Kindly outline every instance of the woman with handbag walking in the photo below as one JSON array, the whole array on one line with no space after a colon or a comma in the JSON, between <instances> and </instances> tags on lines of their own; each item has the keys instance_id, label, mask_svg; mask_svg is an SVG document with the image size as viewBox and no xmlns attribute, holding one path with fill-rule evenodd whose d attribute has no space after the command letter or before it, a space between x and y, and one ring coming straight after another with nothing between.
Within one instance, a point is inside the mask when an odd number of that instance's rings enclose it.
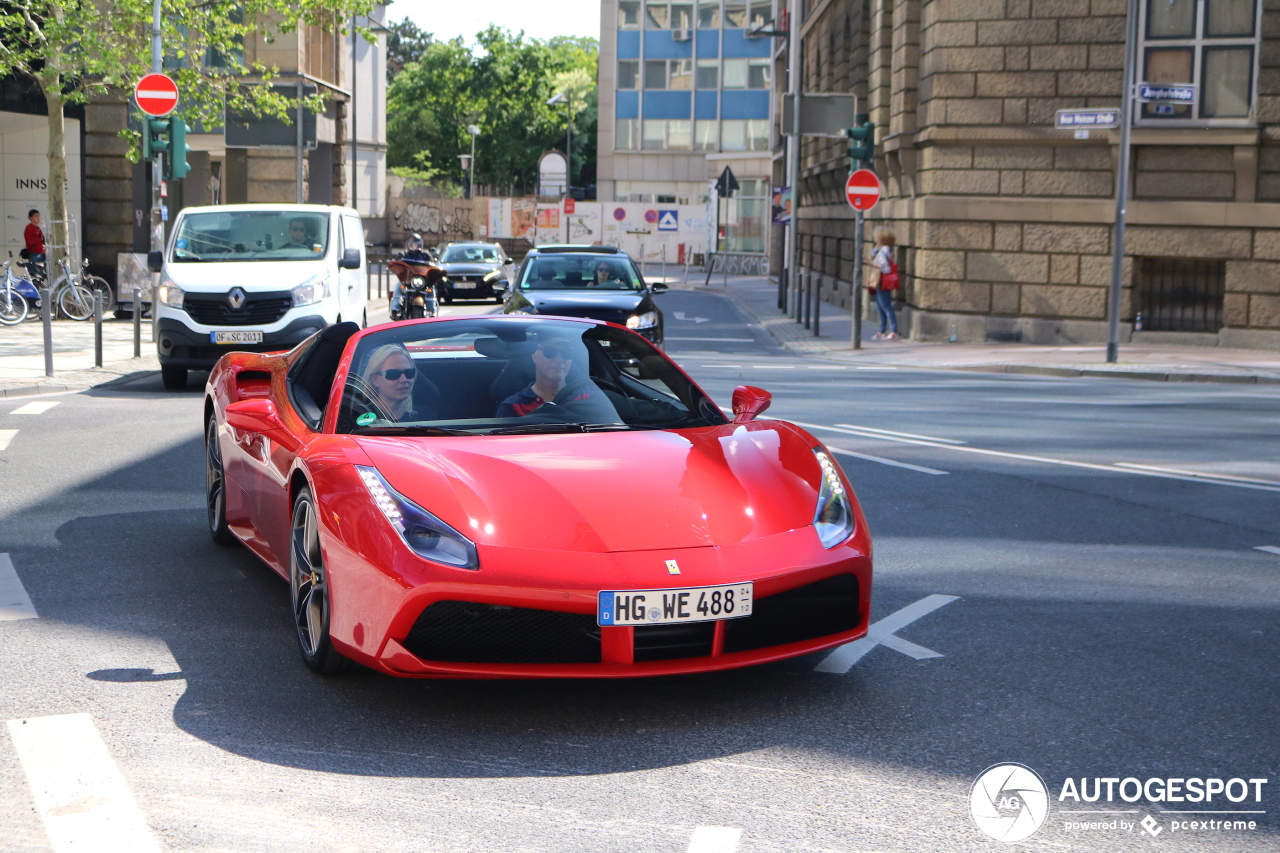
<instances>
[{"instance_id":1,"label":"woman with handbag walking","mask_svg":"<svg viewBox=\"0 0 1280 853\"><path fill-rule=\"evenodd\" d=\"M893 291L899 289L899 271L893 255L897 237L890 228L881 228L874 232L876 243L869 261L871 267L868 285L868 289L874 297L880 318L880 331L872 337L876 340L891 340L899 338L896 316L893 305Z\"/></svg>"}]
</instances>

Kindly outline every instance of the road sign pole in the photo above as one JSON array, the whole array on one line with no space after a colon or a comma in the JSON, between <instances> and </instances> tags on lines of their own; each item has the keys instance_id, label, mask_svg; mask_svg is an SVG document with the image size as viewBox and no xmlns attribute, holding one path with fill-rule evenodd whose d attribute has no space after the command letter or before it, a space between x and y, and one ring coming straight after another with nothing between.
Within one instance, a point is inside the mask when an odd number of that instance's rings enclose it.
<instances>
[{"instance_id":1,"label":"road sign pole","mask_svg":"<svg viewBox=\"0 0 1280 853\"><path fill-rule=\"evenodd\" d=\"M860 210L855 210L855 260L853 290L852 323L851 338L852 348L856 350L861 349L861 337L864 273L863 249L864 235L864 213Z\"/></svg>"},{"instance_id":2,"label":"road sign pole","mask_svg":"<svg viewBox=\"0 0 1280 853\"><path fill-rule=\"evenodd\" d=\"M1120 332L1120 317L1130 161L1130 145L1135 77L1138 7L1137 0L1128 0L1128 12L1120 137L1120 152L1116 182L1116 206L1113 236L1111 278L1108 305L1108 339L1106 357L1108 363L1117 363Z\"/></svg>"},{"instance_id":3,"label":"road sign pole","mask_svg":"<svg viewBox=\"0 0 1280 853\"><path fill-rule=\"evenodd\" d=\"M801 0L790 0L787 18L788 37L787 64L788 88L793 98L792 127L782 129L788 132L786 146L786 183L791 187L792 197L791 215L784 234L784 269L780 277L779 307L784 310L789 298L788 290L794 291L798 279L799 237L798 225L801 194L799 172L801 136L799 124L802 67L801 60Z\"/></svg>"}]
</instances>

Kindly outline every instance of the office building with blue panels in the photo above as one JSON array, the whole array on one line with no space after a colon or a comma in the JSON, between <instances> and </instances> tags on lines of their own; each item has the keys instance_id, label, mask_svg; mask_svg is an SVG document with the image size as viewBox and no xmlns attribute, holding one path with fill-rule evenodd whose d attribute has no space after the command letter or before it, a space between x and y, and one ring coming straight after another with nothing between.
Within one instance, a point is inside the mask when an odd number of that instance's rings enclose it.
<instances>
[{"instance_id":1,"label":"office building with blue panels","mask_svg":"<svg viewBox=\"0 0 1280 853\"><path fill-rule=\"evenodd\" d=\"M736 250L763 251L771 170L772 38L749 38L749 29L774 19L773 0L661 0L602 0L599 84L598 197L605 201L698 204L708 200L710 183L729 165L740 182L740 192L720 212L727 238Z\"/></svg>"}]
</instances>

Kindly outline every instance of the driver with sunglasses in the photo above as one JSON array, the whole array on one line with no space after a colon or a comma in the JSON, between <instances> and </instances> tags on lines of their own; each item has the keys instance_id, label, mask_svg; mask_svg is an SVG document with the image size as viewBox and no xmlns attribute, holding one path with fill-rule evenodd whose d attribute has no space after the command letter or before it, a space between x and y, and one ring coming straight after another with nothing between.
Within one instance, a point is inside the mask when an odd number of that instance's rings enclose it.
<instances>
[{"instance_id":1,"label":"driver with sunglasses","mask_svg":"<svg viewBox=\"0 0 1280 853\"><path fill-rule=\"evenodd\" d=\"M420 419L417 413L412 409L414 384L416 376L416 370L412 359L406 348L400 344L387 344L377 348L371 354L363 373L364 378L378 395L383 406L397 421L411 421Z\"/></svg>"},{"instance_id":2,"label":"driver with sunglasses","mask_svg":"<svg viewBox=\"0 0 1280 853\"><path fill-rule=\"evenodd\" d=\"M504 418L525 416L546 405L563 407L570 418L589 423L617 423L620 419L612 404L588 377L569 384L568 376L573 366L573 356L581 350L581 343L559 333L538 336L537 349L531 354L536 376L530 385L507 398L498 407L495 417Z\"/></svg>"}]
</instances>

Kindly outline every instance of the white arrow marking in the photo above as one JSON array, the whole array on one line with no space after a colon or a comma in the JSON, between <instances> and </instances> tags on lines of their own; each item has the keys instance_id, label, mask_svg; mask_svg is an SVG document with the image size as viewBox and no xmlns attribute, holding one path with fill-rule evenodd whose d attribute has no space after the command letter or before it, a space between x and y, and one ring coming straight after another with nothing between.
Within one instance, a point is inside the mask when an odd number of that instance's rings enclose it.
<instances>
[{"instance_id":1,"label":"white arrow marking","mask_svg":"<svg viewBox=\"0 0 1280 853\"><path fill-rule=\"evenodd\" d=\"M76 853L81 850L96 853L160 853L159 845L88 713L7 720L7 727L33 795L34 802L55 853Z\"/></svg>"},{"instance_id":2,"label":"white arrow marking","mask_svg":"<svg viewBox=\"0 0 1280 853\"><path fill-rule=\"evenodd\" d=\"M919 660L939 657L943 655L894 636L896 632L937 609L958 599L958 596L934 594L901 609L871 625L865 638L837 647L814 668L816 672L844 674L864 656L878 645L883 645Z\"/></svg>"},{"instance_id":3,"label":"white arrow marking","mask_svg":"<svg viewBox=\"0 0 1280 853\"><path fill-rule=\"evenodd\" d=\"M9 554L0 552L0 621L12 621L37 618L38 615L31 600L14 568Z\"/></svg>"},{"instance_id":4,"label":"white arrow marking","mask_svg":"<svg viewBox=\"0 0 1280 853\"><path fill-rule=\"evenodd\" d=\"M1254 550L1259 550L1265 552L1273 554L1280 555L1280 547L1274 546L1256 546Z\"/></svg>"},{"instance_id":5,"label":"white arrow marking","mask_svg":"<svg viewBox=\"0 0 1280 853\"><path fill-rule=\"evenodd\" d=\"M737 828L701 826L696 827L686 853L732 853L736 851L742 830Z\"/></svg>"},{"instance_id":6,"label":"white arrow marking","mask_svg":"<svg viewBox=\"0 0 1280 853\"><path fill-rule=\"evenodd\" d=\"M674 317L679 320L684 321L691 321L697 323L710 322L709 318L695 317L687 317L684 312L674 312Z\"/></svg>"}]
</instances>

